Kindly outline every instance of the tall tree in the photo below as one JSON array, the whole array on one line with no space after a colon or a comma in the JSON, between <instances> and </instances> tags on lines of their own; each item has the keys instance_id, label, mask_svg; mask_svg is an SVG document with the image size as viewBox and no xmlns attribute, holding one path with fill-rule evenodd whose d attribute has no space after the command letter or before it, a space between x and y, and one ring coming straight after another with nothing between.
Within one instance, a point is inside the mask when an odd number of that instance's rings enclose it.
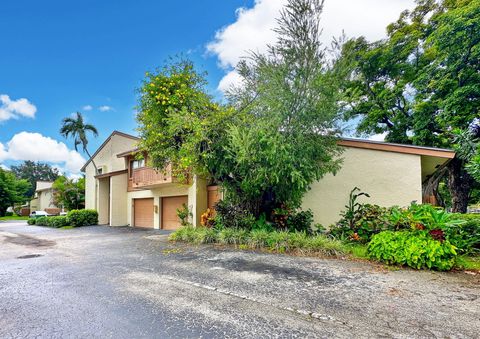
<instances>
[{"instance_id":1,"label":"tall tree","mask_svg":"<svg viewBox=\"0 0 480 339\"><path fill-rule=\"evenodd\" d=\"M53 181L57 179L59 175L59 171L48 164L26 160L22 164L15 166L11 166L11 170L16 177L20 179L26 179L30 183L30 187L26 193L27 197L32 197L34 193L37 181Z\"/></svg>"},{"instance_id":2,"label":"tall tree","mask_svg":"<svg viewBox=\"0 0 480 339\"><path fill-rule=\"evenodd\" d=\"M76 151L81 144L82 150L88 155L93 164L95 169L95 173L98 173L98 169L91 155L88 150L88 139L87 135L90 131L95 137L99 135L96 127L91 124L85 123L83 116L80 112L76 112L74 117L68 117L63 119L61 128L60 133L66 138L72 137L74 141L74 146Z\"/></svg>"},{"instance_id":3,"label":"tall tree","mask_svg":"<svg viewBox=\"0 0 480 339\"><path fill-rule=\"evenodd\" d=\"M239 192L237 199L247 198L250 202L256 202L258 212L266 212L285 204L294 207L298 207L304 194L309 190L311 184L320 179L327 173L336 171L340 164L338 157L340 150L336 145L338 109L337 104L339 87L343 79L343 70L332 68L327 49L320 41L320 19L323 9L323 1L307 0L289 0L281 12L275 31L278 37L276 42L268 47L268 51L264 54L253 53L238 65L237 69L242 81L241 85L230 90L227 96L228 100L237 110L246 112L247 119L244 124L229 127L230 141L226 146L231 164L236 171L227 183L227 192Z\"/></svg>"},{"instance_id":4,"label":"tall tree","mask_svg":"<svg viewBox=\"0 0 480 339\"><path fill-rule=\"evenodd\" d=\"M352 40L345 44L342 58L353 61L351 80L344 89L344 111L346 119L359 118L358 132L368 134L385 132L387 141L442 147L460 146L455 144L456 136L454 130L466 130L474 118L479 114L480 102L480 0L418 0L416 8L412 11L403 12L398 21L388 26L388 39L370 43L363 38ZM473 183L472 178L465 168L466 162L458 156L448 165L448 184L452 200L452 209L459 212L466 211L469 193Z\"/></svg>"},{"instance_id":5,"label":"tall tree","mask_svg":"<svg viewBox=\"0 0 480 339\"><path fill-rule=\"evenodd\" d=\"M17 203L25 203L29 197L27 193L30 187L30 183L24 179L19 179L15 176L13 172L4 170L5 169L0 168L0 216L4 216L6 211L8 207L12 206Z\"/></svg>"},{"instance_id":6,"label":"tall tree","mask_svg":"<svg viewBox=\"0 0 480 339\"><path fill-rule=\"evenodd\" d=\"M320 42L319 18L324 4L314 0L290 0L281 15L277 31L279 38L266 54L252 54L247 61L239 64L238 71L242 78L242 86L232 89L227 96L229 105L223 106L215 103L206 92L205 80L202 74L196 72L190 62L173 63L154 73L148 73L141 89L139 113L137 117L142 140L140 145L148 154L154 167L161 168L171 161L177 170L192 171L196 174L209 174L212 179L226 187L227 198L236 205L258 216L262 211L267 213L273 208L286 204L293 207L297 207L311 183L339 167L338 155L340 151L336 144L338 108L337 103L338 87L343 76L341 68L333 68L325 48Z\"/></svg>"}]
</instances>

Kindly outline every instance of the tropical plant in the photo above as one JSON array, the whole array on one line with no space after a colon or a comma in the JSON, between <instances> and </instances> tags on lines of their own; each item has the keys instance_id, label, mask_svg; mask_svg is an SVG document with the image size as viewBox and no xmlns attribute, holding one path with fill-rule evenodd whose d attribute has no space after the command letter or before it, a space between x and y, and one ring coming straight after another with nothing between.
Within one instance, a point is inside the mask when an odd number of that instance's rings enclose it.
<instances>
[{"instance_id":1,"label":"tropical plant","mask_svg":"<svg viewBox=\"0 0 480 339\"><path fill-rule=\"evenodd\" d=\"M60 131L61 135L67 138L72 137L74 141L74 146L77 151L79 146L81 146L81 148L89 157L95 169L95 173L98 173L98 169L91 155L88 150L88 139L87 135L89 132L93 134L94 137L98 136L98 132L95 126L91 124L85 123L83 115L79 112L76 112L74 116L65 118L63 119L62 124Z\"/></svg>"},{"instance_id":2,"label":"tropical plant","mask_svg":"<svg viewBox=\"0 0 480 339\"><path fill-rule=\"evenodd\" d=\"M447 240L436 240L426 231L418 231L414 232L408 231L401 231L397 232L389 231L384 231L373 236L368 246L368 255L372 258L382 261L388 264L392 264L407 265L416 269L428 268L442 271L449 270L453 267L457 253L455 247Z\"/></svg>"},{"instance_id":3,"label":"tropical plant","mask_svg":"<svg viewBox=\"0 0 480 339\"><path fill-rule=\"evenodd\" d=\"M187 226L189 223L188 219L192 216L192 214L189 209L187 205L188 204L183 203L181 207L177 209L176 210L177 216L180 220L181 225L183 226Z\"/></svg>"},{"instance_id":4,"label":"tropical plant","mask_svg":"<svg viewBox=\"0 0 480 339\"><path fill-rule=\"evenodd\" d=\"M69 179L65 176L61 176L56 179L52 186L53 190L53 199L56 206L63 206L66 210L80 209L85 206L85 178L73 179Z\"/></svg>"}]
</instances>

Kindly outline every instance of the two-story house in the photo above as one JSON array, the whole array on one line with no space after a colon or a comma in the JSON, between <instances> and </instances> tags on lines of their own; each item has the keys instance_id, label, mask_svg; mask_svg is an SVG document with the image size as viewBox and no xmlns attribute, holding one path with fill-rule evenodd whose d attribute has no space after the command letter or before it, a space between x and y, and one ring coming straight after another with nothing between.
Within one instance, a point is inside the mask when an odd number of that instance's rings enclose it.
<instances>
[{"instance_id":1,"label":"two-story house","mask_svg":"<svg viewBox=\"0 0 480 339\"><path fill-rule=\"evenodd\" d=\"M172 174L170 166L160 172L147 166L148 155L139 158L136 146L139 138L115 130L92 156L82 169L86 175L86 209L97 209L99 216L99 223L114 226L120 226L129 225L139 227L150 227L171 230L180 227L180 221L177 216L177 209L181 209L185 203L191 213L190 220L195 226L199 224L201 214L218 200L218 191L216 186L207 186L207 181L195 176L190 179L188 184L180 183ZM94 162L98 169L96 175Z\"/></svg>"},{"instance_id":2,"label":"two-story house","mask_svg":"<svg viewBox=\"0 0 480 339\"><path fill-rule=\"evenodd\" d=\"M200 215L218 200L220 195L216 186L208 186L206 180L195 176L186 184L178 182L169 167L159 172L147 166L148 155L138 156L136 147L139 138L115 130L92 156L82 169L86 175L86 208L96 209L99 214L99 223L114 226L125 226L148 227L171 230L180 227L180 221L176 212L184 204L189 208L191 215L190 220L195 226L200 224ZM415 201L420 203L425 199L422 195L422 183L440 166L454 157L455 153L449 150L353 139L341 139L338 144L344 148L342 168L334 175L329 174L311 186L311 190L304 197L302 208L313 210L315 222L327 226L337 221L340 213L348 202L349 193L354 187L358 187L371 195L366 201L384 206L406 206ZM99 172L95 173L94 162Z\"/></svg>"}]
</instances>

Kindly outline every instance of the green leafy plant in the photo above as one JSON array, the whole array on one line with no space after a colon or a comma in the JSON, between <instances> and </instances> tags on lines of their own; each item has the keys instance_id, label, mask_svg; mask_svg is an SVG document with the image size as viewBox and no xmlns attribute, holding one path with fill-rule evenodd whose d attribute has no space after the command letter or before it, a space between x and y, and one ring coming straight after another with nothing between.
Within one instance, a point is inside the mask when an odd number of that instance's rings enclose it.
<instances>
[{"instance_id":1,"label":"green leafy plant","mask_svg":"<svg viewBox=\"0 0 480 339\"><path fill-rule=\"evenodd\" d=\"M36 219L34 218L30 218L27 220L27 224L30 225L35 225L36 223Z\"/></svg>"},{"instance_id":2,"label":"green leafy plant","mask_svg":"<svg viewBox=\"0 0 480 339\"><path fill-rule=\"evenodd\" d=\"M442 241L434 240L427 231L400 231L396 232L390 231L385 231L373 236L368 246L368 253L369 257L390 264L406 265L416 269L426 268L439 270L443 271L451 269L455 263L456 254L456 248L448 240Z\"/></svg>"},{"instance_id":3,"label":"green leafy plant","mask_svg":"<svg viewBox=\"0 0 480 339\"><path fill-rule=\"evenodd\" d=\"M460 224L451 224L444 228L445 238L451 242L454 246L458 248L458 252L461 254L468 254L466 255L476 254L480 253L480 218L471 218L467 220Z\"/></svg>"},{"instance_id":4,"label":"green leafy plant","mask_svg":"<svg viewBox=\"0 0 480 339\"><path fill-rule=\"evenodd\" d=\"M66 216L51 216L53 217L48 217L47 222L47 226L57 228L66 227L64 226L69 226L68 220Z\"/></svg>"},{"instance_id":5,"label":"green leafy plant","mask_svg":"<svg viewBox=\"0 0 480 339\"><path fill-rule=\"evenodd\" d=\"M84 210L73 210L69 211L67 215L68 225L70 225L76 227L93 225L97 225L98 223L98 212L95 210L90 210L86 209ZM38 220L37 223L38 225Z\"/></svg>"},{"instance_id":6,"label":"green leafy plant","mask_svg":"<svg viewBox=\"0 0 480 339\"><path fill-rule=\"evenodd\" d=\"M35 224L39 226L48 226L48 217L39 217L35 218Z\"/></svg>"},{"instance_id":7,"label":"green leafy plant","mask_svg":"<svg viewBox=\"0 0 480 339\"><path fill-rule=\"evenodd\" d=\"M183 203L181 207L175 210L178 217L180 220L182 226L185 226L189 224L188 219L188 218L192 216L192 214L189 209L187 205L188 204Z\"/></svg>"},{"instance_id":8,"label":"green leafy plant","mask_svg":"<svg viewBox=\"0 0 480 339\"><path fill-rule=\"evenodd\" d=\"M250 230L255 225L256 221L254 216L249 212L238 205L229 201L224 200L220 200L216 205L217 218L219 223L224 227L229 228L238 228Z\"/></svg>"}]
</instances>

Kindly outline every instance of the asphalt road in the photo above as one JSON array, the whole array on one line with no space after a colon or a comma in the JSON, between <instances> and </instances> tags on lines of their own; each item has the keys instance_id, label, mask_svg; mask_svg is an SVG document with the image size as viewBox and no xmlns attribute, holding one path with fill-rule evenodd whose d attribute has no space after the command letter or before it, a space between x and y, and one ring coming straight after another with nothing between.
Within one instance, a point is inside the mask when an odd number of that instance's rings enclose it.
<instances>
[{"instance_id":1,"label":"asphalt road","mask_svg":"<svg viewBox=\"0 0 480 339\"><path fill-rule=\"evenodd\" d=\"M98 226L66 230L51 229L14 222L0 224L0 338L130 338L239 337L243 338L292 337L304 338L325 337L359 338L366 337L453 337L476 338L480 337L480 278L462 273L419 272L410 270L388 270L378 265L342 260L294 257L169 243L162 232Z\"/></svg>"}]
</instances>

